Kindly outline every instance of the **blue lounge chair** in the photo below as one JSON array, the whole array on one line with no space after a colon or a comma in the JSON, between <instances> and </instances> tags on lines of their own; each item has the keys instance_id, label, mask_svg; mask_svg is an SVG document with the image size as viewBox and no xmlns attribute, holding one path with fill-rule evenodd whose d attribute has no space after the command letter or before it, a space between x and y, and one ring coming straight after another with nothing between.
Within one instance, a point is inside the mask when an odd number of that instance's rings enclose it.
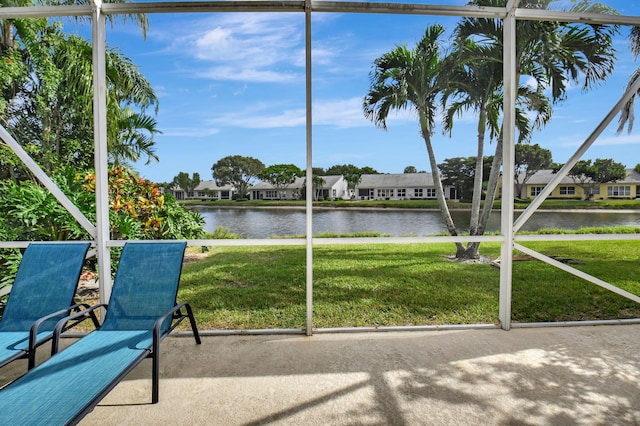
<instances>
[{"instance_id":1,"label":"blue lounge chair","mask_svg":"<svg viewBox=\"0 0 640 426\"><path fill-rule=\"evenodd\" d=\"M52 338L55 325L62 318L68 315L72 309L77 309L84 305L72 305L83 263L90 243L31 243L25 250L0 322L0 367L20 358L28 358L28 369L34 368L36 348Z\"/></svg>"},{"instance_id":2,"label":"blue lounge chair","mask_svg":"<svg viewBox=\"0 0 640 426\"><path fill-rule=\"evenodd\" d=\"M186 242L126 243L122 252L104 322L100 328L88 334L28 372L0 391L0 424L41 425L59 425L76 424L85 416L136 366L145 358L152 357L152 403L158 402L159 384L159 343L185 318L189 318L196 343L200 340L191 308L187 303L176 304L176 297ZM58 323L54 332L53 351L57 351L57 343L64 323L83 313L79 313L68 317ZM103 304L89 308L95 309Z\"/></svg>"}]
</instances>

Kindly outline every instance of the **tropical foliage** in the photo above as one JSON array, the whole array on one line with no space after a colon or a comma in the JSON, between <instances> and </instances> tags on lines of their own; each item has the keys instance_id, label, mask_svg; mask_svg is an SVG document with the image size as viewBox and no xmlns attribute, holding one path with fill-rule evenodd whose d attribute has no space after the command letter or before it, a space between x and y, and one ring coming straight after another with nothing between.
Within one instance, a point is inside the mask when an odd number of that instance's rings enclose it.
<instances>
[{"instance_id":1,"label":"tropical foliage","mask_svg":"<svg viewBox=\"0 0 640 426\"><path fill-rule=\"evenodd\" d=\"M80 37L64 33L60 22L50 22L45 19L16 19L2 22L4 32L0 48L0 88L3 97L0 103L0 121L38 164L49 173L60 167L71 166L83 170L94 166L93 109L92 48L90 42ZM110 49L106 53L107 79L107 116L109 159L112 164L127 165L145 158L149 161L157 160L154 150L154 135L158 133L156 119L146 112L157 109L158 100L151 86L131 60L116 50ZM0 178L24 179L30 176L6 149L0 152Z\"/></svg>"},{"instance_id":2,"label":"tropical foliage","mask_svg":"<svg viewBox=\"0 0 640 426\"><path fill-rule=\"evenodd\" d=\"M110 230L112 239L192 239L202 237L204 221L201 216L178 205L173 196L162 194L157 185L145 179L139 178L119 166L109 170L109 184ZM10 180L0 181L0 216L9 240L68 240L87 239L92 238L46 189L32 180L17 182ZM70 166L56 171L53 175L53 180L89 220L95 222L95 175L93 171L78 172Z\"/></svg>"},{"instance_id":3,"label":"tropical foliage","mask_svg":"<svg viewBox=\"0 0 640 426\"><path fill-rule=\"evenodd\" d=\"M139 178L121 167L114 167L108 173L110 232L112 239L195 239L204 237L204 220L202 216L179 205L171 195L162 194L157 185L147 180ZM0 239L4 241L39 241L92 239L88 233L48 190L32 180L17 181L0 179ZM72 166L56 170L52 177L56 184L91 222L95 223L96 216L95 175L93 171L77 172ZM11 282L20 260L19 251L14 249L0 250L0 266L4 271L0 287Z\"/></svg>"}]
</instances>

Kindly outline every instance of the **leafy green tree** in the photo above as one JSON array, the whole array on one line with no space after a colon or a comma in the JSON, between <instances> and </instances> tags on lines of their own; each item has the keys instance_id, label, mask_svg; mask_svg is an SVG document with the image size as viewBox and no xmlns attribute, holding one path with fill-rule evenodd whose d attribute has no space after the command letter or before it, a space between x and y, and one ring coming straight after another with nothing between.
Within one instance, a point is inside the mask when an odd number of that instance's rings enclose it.
<instances>
[{"instance_id":1,"label":"leafy green tree","mask_svg":"<svg viewBox=\"0 0 640 426\"><path fill-rule=\"evenodd\" d=\"M237 155L231 155L223 158L214 163L211 168L213 177L219 186L229 185L233 185L237 192L239 198L247 198L249 187L255 181L266 166L261 161L252 157L248 157Z\"/></svg>"},{"instance_id":2,"label":"leafy green tree","mask_svg":"<svg viewBox=\"0 0 640 426\"><path fill-rule=\"evenodd\" d=\"M551 151L543 148L537 144L533 145L525 144L517 144L515 147L515 164L514 173L517 197L522 198L522 191L527 181L539 170L547 169L553 164Z\"/></svg>"},{"instance_id":3,"label":"leafy green tree","mask_svg":"<svg viewBox=\"0 0 640 426\"><path fill-rule=\"evenodd\" d=\"M477 175L476 170L477 162L476 157L458 157L446 159L438 165L442 178L444 184L454 187L461 200L470 200L474 191L475 179ZM482 163L484 171L481 175L487 176L486 172L490 169L492 161L492 157L485 157Z\"/></svg>"},{"instance_id":4,"label":"leafy green tree","mask_svg":"<svg viewBox=\"0 0 640 426\"><path fill-rule=\"evenodd\" d=\"M405 174L417 173L417 170L415 166L406 166L403 172Z\"/></svg>"},{"instance_id":5,"label":"leafy green tree","mask_svg":"<svg viewBox=\"0 0 640 426\"><path fill-rule=\"evenodd\" d=\"M362 169L352 164L346 164L344 165L336 165L332 166L326 170L326 175L331 176L343 176L346 181L348 185L348 188L353 190L360 182L362 174L376 174L377 172L369 167ZM369 173L364 170L369 169L373 171L373 173Z\"/></svg>"},{"instance_id":6,"label":"leafy green tree","mask_svg":"<svg viewBox=\"0 0 640 426\"><path fill-rule=\"evenodd\" d=\"M640 173L640 163L636 164L636 165L634 169L637 173Z\"/></svg>"},{"instance_id":7,"label":"leafy green tree","mask_svg":"<svg viewBox=\"0 0 640 426\"><path fill-rule=\"evenodd\" d=\"M191 178L188 173L184 172L180 172L173 178L173 184L184 190L188 193L193 192L196 187L202 182L200 178L199 173L193 173Z\"/></svg>"},{"instance_id":8,"label":"leafy green tree","mask_svg":"<svg viewBox=\"0 0 640 426\"><path fill-rule=\"evenodd\" d=\"M595 190L600 184L619 181L626 177L626 169L624 165L611 159L596 159L595 161L587 160L581 160L576 163L573 168L569 171L568 176L572 178L575 184L581 187L585 194L585 198L589 199L593 197Z\"/></svg>"},{"instance_id":9,"label":"leafy green tree","mask_svg":"<svg viewBox=\"0 0 640 426\"><path fill-rule=\"evenodd\" d=\"M269 182L276 188L280 195L279 194L280 199L284 199L286 190L290 184L294 183L297 178L302 176L302 170L293 164L275 164L265 168L260 172L258 176L261 180Z\"/></svg>"},{"instance_id":10,"label":"leafy green tree","mask_svg":"<svg viewBox=\"0 0 640 426\"><path fill-rule=\"evenodd\" d=\"M360 169L361 174L379 174L381 173L369 166L365 166Z\"/></svg>"}]
</instances>

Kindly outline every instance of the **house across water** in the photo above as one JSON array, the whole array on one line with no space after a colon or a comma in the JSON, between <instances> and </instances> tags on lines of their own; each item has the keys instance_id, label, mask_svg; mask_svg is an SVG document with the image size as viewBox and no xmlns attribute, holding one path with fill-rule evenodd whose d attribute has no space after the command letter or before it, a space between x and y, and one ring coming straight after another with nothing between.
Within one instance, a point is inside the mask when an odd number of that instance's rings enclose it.
<instances>
[{"instance_id":1,"label":"house across water","mask_svg":"<svg viewBox=\"0 0 640 426\"><path fill-rule=\"evenodd\" d=\"M364 174L355 188L350 188L347 181L343 176L336 175L319 177L313 186L313 200L403 200L436 199L436 190L431 173L404 173L400 174ZM579 180L568 176L564 177L548 198L565 199L627 199L640 198L640 173L633 169L628 169L626 177L621 181L597 184L589 180ZM291 184L277 186L265 181L260 182L250 188L250 200L305 200L306 177L298 177ZM204 200L231 200L237 192L232 185L217 186L214 180L202 182L190 192L175 186L170 192L179 200L197 199ZM535 198L555 176L553 170L539 170L525 181L520 177L516 183L515 194L521 198ZM454 186L444 185L445 199L459 202L459 195Z\"/></svg>"}]
</instances>

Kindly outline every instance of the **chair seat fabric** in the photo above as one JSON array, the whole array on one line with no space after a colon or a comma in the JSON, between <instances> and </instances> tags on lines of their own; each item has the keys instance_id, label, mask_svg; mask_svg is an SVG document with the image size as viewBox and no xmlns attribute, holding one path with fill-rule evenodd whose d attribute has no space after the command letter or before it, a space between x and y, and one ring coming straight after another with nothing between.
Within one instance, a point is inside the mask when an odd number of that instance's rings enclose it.
<instances>
[{"instance_id":1,"label":"chair seat fabric","mask_svg":"<svg viewBox=\"0 0 640 426\"><path fill-rule=\"evenodd\" d=\"M21 355L28 349L29 339L29 331L4 331L0 333L0 359L12 358L17 355ZM38 341L46 339L52 335L51 331L44 331L37 334L37 339Z\"/></svg>"},{"instance_id":2,"label":"chair seat fabric","mask_svg":"<svg viewBox=\"0 0 640 426\"><path fill-rule=\"evenodd\" d=\"M25 425L66 425L76 414L84 409L104 388L108 386L137 359L147 356L152 343L152 331L146 330L106 331L98 330L87 335L17 380L1 391L0 406L0 424Z\"/></svg>"}]
</instances>

